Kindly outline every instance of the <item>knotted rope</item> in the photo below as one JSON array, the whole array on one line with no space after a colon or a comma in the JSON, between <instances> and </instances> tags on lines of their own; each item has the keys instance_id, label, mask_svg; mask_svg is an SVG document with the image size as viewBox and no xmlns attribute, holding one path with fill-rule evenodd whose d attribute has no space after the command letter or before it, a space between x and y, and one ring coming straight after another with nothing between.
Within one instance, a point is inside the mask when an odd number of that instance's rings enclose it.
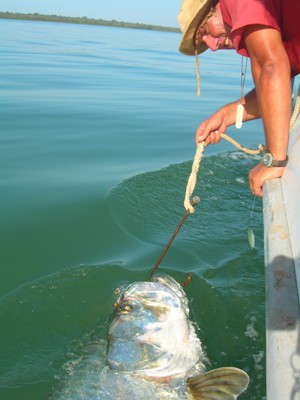
<instances>
[{"instance_id":1,"label":"knotted rope","mask_svg":"<svg viewBox=\"0 0 300 400\"><path fill-rule=\"evenodd\" d=\"M197 176L200 165L203 155L205 147L205 143L201 142L197 147L196 152L192 166L192 170L190 175L188 181L186 189L184 204L185 209L191 213L194 213L194 208L191 203L190 199L193 192L195 188L197 180Z\"/></svg>"},{"instance_id":2,"label":"knotted rope","mask_svg":"<svg viewBox=\"0 0 300 400\"><path fill-rule=\"evenodd\" d=\"M185 194L184 205L185 209L191 213L194 213L194 208L190 201L191 197L196 185L197 180L197 176L200 165L204 152L205 146L206 146L204 142L201 142L197 147L196 152L192 166L192 170L190 175L188 181ZM257 149L252 150L245 147L241 145L236 141L224 133L220 133L220 137L228 141L240 150L248 154L255 155L262 153L265 149L264 145L260 144Z\"/></svg>"}]
</instances>

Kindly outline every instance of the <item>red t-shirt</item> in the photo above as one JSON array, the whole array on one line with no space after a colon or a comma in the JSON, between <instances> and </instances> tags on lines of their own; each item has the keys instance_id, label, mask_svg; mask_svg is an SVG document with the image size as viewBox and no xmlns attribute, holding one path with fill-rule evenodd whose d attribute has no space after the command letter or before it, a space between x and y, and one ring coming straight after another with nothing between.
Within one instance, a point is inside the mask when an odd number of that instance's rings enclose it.
<instances>
[{"instance_id":1,"label":"red t-shirt","mask_svg":"<svg viewBox=\"0 0 300 400\"><path fill-rule=\"evenodd\" d=\"M221 10L224 22L231 28L231 39L236 50L240 55L248 56L247 50L243 38L243 31L245 26L255 24L265 25L273 28L281 32L282 40L290 61L292 72L292 76L296 75L300 73L300 0L220 0Z\"/></svg>"}]
</instances>

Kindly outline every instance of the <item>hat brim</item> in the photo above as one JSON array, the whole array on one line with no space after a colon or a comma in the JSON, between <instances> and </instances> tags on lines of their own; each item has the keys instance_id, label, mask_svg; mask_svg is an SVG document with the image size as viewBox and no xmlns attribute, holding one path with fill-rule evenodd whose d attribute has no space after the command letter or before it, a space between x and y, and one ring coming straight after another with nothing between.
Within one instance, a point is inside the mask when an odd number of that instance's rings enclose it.
<instances>
[{"instance_id":1,"label":"hat brim","mask_svg":"<svg viewBox=\"0 0 300 400\"><path fill-rule=\"evenodd\" d=\"M210 1L205 1L201 3L196 11L189 24L186 28L183 34L179 47L180 52L186 55L195 55L197 50L197 54L201 54L208 49L207 45L204 43L199 44L201 45L196 46L195 39L196 32L198 27L203 21L210 11L213 4L212 0L208 0Z\"/></svg>"}]
</instances>

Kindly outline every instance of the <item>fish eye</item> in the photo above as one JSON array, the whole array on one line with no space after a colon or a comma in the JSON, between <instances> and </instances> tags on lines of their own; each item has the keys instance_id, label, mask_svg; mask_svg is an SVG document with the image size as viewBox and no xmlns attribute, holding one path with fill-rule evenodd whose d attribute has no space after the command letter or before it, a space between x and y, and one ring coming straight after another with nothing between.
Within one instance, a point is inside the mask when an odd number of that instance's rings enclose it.
<instances>
[{"instance_id":1,"label":"fish eye","mask_svg":"<svg viewBox=\"0 0 300 400\"><path fill-rule=\"evenodd\" d=\"M115 312L123 314L128 314L132 312L133 308L133 307L130 303L126 302L123 302L121 301L114 304L115 308Z\"/></svg>"},{"instance_id":2,"label":"fish eye","mask_svg":"<svg viewBox=\"0 0 300 400\"><path fill-rule=\"evenodd\" d=\"M125 304L125 305L121 307L121 312L124 313L130 313L132 311L133 307L131 305Z\"/></svg>"}]
</instances>

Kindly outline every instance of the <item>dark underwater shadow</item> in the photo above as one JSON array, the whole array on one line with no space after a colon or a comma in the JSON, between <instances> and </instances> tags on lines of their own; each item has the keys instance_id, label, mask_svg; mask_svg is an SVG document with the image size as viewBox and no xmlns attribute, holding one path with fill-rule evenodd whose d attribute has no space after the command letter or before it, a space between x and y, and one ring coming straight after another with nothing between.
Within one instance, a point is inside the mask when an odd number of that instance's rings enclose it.
<instances>
[{"instance_id":1,"label":"dark underwater shadow","mask_svg":"<svg viewBox=\"0 0 300 400\"><path fill-rule=\"evenodd\" d=\"M300 393L300 318L299 301L295 269L295 264L299 264L299 260L294 260L284 256L276 256L266 269L266 323L267 345L267 380L271 386L273 380L280 376L281 370L284 375L279 377L283 385L287 385L287 392L290 392L289 400L294 400L299 399Z\"/></svg>"}]
</instances>

